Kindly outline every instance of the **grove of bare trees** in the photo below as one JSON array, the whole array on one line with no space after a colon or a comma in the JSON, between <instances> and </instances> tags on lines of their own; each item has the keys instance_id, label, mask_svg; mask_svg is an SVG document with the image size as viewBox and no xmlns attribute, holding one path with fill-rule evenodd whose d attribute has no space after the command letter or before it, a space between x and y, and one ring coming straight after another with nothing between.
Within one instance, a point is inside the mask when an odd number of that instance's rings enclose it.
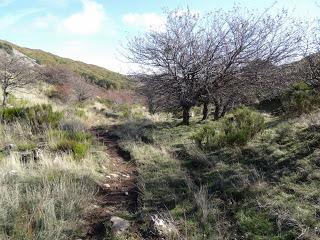
<instances>
[{"instance_id":1,"label":"grove of bare trees","mask_svg":"<svg viewBox=\"0 0 320 240\"><path fill-rule=\"evenodd\" d=\"M168 13L164 31L150 31L141 36L133 38L128 44L129 58L132 62L138 64L144 69L144 73L140 75L140 87L146 98L151 111L165 110L174 112L183 111L183 124L189 124L191 107L203 105L203 119L207 119L209 112L209 106L213 106L214 118L218 119L235 106L244 103L253 102L277 88L285 84L290 79L282 75L280 65L292 62L301 55L303 32L299 23L291 19L285 10L277 14L270 14L266 11L260 14L256 14L237 8L229 12L219 11L203 15L195 14L189 10L185 11L176 10Z\"/></svg>"}]
</instances>

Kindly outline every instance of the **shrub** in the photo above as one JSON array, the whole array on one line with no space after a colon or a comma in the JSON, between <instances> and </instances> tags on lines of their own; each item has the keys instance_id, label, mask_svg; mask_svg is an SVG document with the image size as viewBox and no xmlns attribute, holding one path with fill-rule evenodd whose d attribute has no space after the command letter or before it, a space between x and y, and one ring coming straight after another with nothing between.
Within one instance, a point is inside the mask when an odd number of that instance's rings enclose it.
<instances>
[{"instance_id":1,"label":"shrub","mask_svg":"<svg viewBox=\"0 0 320 240\"><path fill-rule=\"evenodd\" d=\"M198 146L204 149L211 149L220 146L236 145L241 146L245 145L258 133L264 128L264 119L262 115L250 109L245 107L241 107L232 112L230 115L224 118L219 121L213 123L209 123L202 127L192 138L194 139Z\"/></svg>"},{"instance_id":2,"label":"shrub","mask_svg":"<svg viewBox=\"0 0 320 240\"><path fill-rule=\"evenodd\" d=\"M74 159L79 160L85 157L90 149L90 147L92 143L92 135L83 131L72 131L54 130L50 130L52 131L48 131L49 142L53 142L53 144L48 143L52 149L58 151L69 152L73 154Z\"/></svg>"},{"instance_id":3,"label":"shrub","mask_svg":"<svg viewBox=\"0 0 320 240\"><path fill-rule=\"evenodd\" d=\"M61 129L69 133L82 132L83 132L87 129L86 128L82 122L78 120L67 120L65 121L61 121L60 125Z\"/></svg>"},{"instance_id":4,"label":"shrub","mask_svg":"<svg viewBox=\"0 0 320 240\"><path fill-rule=\"evenodd\" d=\"M47 91L46 94L50 99L55 99L59 100L64 103L68 102L71 98L72 94L72 87L66 84L58 84L60 85L56 85L55 88L52 88Z\"/></svg>"},{"instance_id":5,"label":"shrub","mask_svg":"<svg viewBox=\"0 0 320 240\"><path fill-rule=\"evenodd\" d=\"M62 113L53 111L52 106L43 104L25 108L21 107L5 108L0 110L0 118L2 122L8 123L12 123L18 121L25 121L31 126L33 131L40 131L45 128L52 127L58 127L59 123L62 118Z\"/></svg>"},{"instance_id":6,"label":"shrub","mask_svg":"<svg viewBox=\"0 0 320 240\"><path fill-rule=\"evenodd\" d=\"M67 152L71 152L73 155L74 159L79 160L85 157L87 154L90 148L90 146L88 143L84 143L74 140L64 139L59 142L58 143L56 147L57 150Z\"/></svg>"},{"instance_id":7,"label":"shrub","mask_svg":"<svg viewBox=\"0 0 320 240\"><path fill-rule=\"evenodd\" d=\"M28 105L28 101L24 99L19 99L14 96L15 95L10 94L8 99L8 103L10 106L19 107L26 107Z\"/></svg>"},{"instance_id":8,"label":"shrub","mask_svg":"<svg viewBox=\"0 0 320 240\"><path fill-rule=\"evenodd\" d=\"M296 114L300 115L304 113L308 113L320 107L320 98L316 91L310 87L310 86L303 82L299 82L294 84L293 84L290 88L284 95L282 98L282 107L284 112L287 113Z\"/></svg>"}]
</instances>

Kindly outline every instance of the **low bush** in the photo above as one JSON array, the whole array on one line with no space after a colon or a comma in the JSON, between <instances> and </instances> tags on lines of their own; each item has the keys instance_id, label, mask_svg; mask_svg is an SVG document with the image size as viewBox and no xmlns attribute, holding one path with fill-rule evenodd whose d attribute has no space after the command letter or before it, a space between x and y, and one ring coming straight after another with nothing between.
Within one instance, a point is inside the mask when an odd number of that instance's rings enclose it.
<instances>
[{"instance_id":1,"label":"low bush","mask_svg":"<svg viewBox=\"0 0 320 240\"><path fill-rule=\"evenodd\" d=\"M69 101L70 101L72 93L72 88L66 84L61 84L57 85L53 88L49 89L46 93L47 97L51 99L55 99L61 101L62 103L66 103Z\"/></svg>"},{"instance_id":2,"label":"low bush","mask_svg":"<svg viewBox=\"0 0 320 240\"><path fill-rule=\"evenodd\" d=\"M78 120L62 120L60 124L60 128L65 131L71 133L79 132L83 132L87 129L86 128L82 122Z\"/></svg>"},{"instance_id":3,"label":"low bush","mask_svg":"<svg viewBox=\"0 0 320 240\"><path fill-rule=\"evenodd\" d=\"M90 146L88 143L84 143L77 141L64 139L57 143L56 149L60 151L69 152L71 152L73 155L74 159L79 160L85 157L87 154L90 148Z\"/></svg>"},{"instance_id":4,"label":"low bush","mask_svg":"<svg viewBox=\"0 0 320 240\"><path fill-rule=\"evenodd\" d=\"M60 112L53 111L52 106L43 104L44 105L38 105L30 107L21 107L5 108L0 110L0 118L1 122L7 123L11 123L19 121L25 121L31 126L33 131L40 131L46 128L51 127L58 127L59 123L62 118L63 114Z\"/></svg>"},{"instance_id":5,"label":"low bush","mask_svg":"<svg viewBox=\"0 0 320 240\"><path fill-rule=\"evenodd\" d=\"M293 84L290 88L282 97L282 107L284 112L288 114L295 114L300 115L304 113L308 113L320 107L320 97L316 90L312 89L311 86L310 86L303 82L300 82Z\"/></svg>"},{"instance_id":6,"label":"low bush","mask_svg":"<svg viewBox=\"0 0 320 240\"><path fill-rule=\"evenodd\" d=\"M8 99L8 103L10 106L17 107L26 107L28 105L28 101L24 99L20 99L15 97L14 95L10 94Z\"/></svg>"},{"instance_id":7,"label":"low bush","mask_svg":"<svg viewBox=\"0 0 320 240\"><path fill-rule=\"evenodd\" d=\"M210 149L221 146L230 146L234 145L241 146L245 145L258 133L264 128L264 117L259 113L249 109L245 107L241 107L232 112L230 115L216 122L209 123L204 126L196 133L192 137L200 148L206 149Z\"/></svg>"},{"instance_id":8,"label":"low bush","mask_svg":"<svg viewBox=\"0 0 320 240\"><path fill-rule=\"evenodd\" d=\"M72 131L54 130L50 130L52 131L48 131L49 144L52 150L59 151L67 152L73 154L74 159L79 160L85 157L90 149L90 147L92 143L92 136L89 134L83 131Z\"/></svg>"}]
</instances>

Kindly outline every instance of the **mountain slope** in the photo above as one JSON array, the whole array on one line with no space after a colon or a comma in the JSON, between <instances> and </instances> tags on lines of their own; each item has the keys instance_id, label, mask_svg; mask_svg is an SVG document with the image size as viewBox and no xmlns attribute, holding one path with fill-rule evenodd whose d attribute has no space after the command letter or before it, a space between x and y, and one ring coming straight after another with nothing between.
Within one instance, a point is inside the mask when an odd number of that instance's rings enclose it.
<instances>
[{"instance_id":1,"label":"mountain slope","mask_svg":"<svg viewBox=\"0 0 320 240\"><path fill-rule=\"evenodd\" d=\"M38 64L53 65L57 65L57 64L65 66L84 77L88 80L104 88L108 89L112 88L117 89L123 89L130 88L130 84L128 78L120 74L95 65L84 63L79 61L75 61L71 59L60 57L56 55L37 49L33 49L22 47L16 45L6 41L0 40L0 48L2 46L8 50L8 45L22 53L27 56L35 60Z\"/></svg>"}]
</instances>

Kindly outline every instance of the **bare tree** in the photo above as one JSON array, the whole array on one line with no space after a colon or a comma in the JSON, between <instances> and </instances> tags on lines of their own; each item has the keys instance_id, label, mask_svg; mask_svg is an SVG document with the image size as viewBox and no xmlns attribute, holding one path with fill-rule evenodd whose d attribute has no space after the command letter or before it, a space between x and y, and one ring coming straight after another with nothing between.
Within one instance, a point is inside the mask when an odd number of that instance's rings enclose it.
<instances>
[{"instance_id":1,"label":"bare tree","mask_svg":"<svg viewBox=\"0 0 320 240\"><path fill-rule=\"evenodd\" d=\"M267 75L271 76L269 66L276 66L293 60L298 56L299 45L301 41L301 30L297 24L291 20L285 11L273 16L264 11L260 16L237 8L227 14L221 11L202 16L196 16L189 11L184 12L174 11L168 14L165 32L148 32L144 36L136 38L129 43L129 49L131 53L131 61L149 67L148 71L152 73L151 80L146 82L154 93L153 98L160 97L168 99L162 103L167 105L171 103L183 110L183 123L188 125L190 116L189 112L192 107L199 104L203 104L203 120L208 116L208 106L211 102L215 107L215 118L222 116L235 105L248 100L248 95L252 99L262 91L267 89L260 86L270 87L270 82L275 85L278 78L271 79L267 81L262 77Z\"/></svg>"},{"instance_id":2,"label":"bare tree","mask_svg":"<svg viewBox=\"0 0 320 240\"><path fill-rule=\"evenodd\" d=\"M320 19L318 23L312 30L313 33L311 39L306 39L305 49L304 54L304 59L296 64L296 69L299 69L295 72L295 76L296 76L301 79L296 79L298 80L307 82L307 83L316 88L320 88Z\"/></svg>"},{"instance_id":3,"label":"bare tree","mask_svg":"<svg viewBox=\"0 0 320 240\"><path fill-rule=\"evenodd\" d=\"M67 82L74 74L74 73L67 68L61 65L47 65L39 67L38 72L42 79L43 80L51 84L63 84Z\"/></svg>"},{"instance_id":4,"label":"bare tree","mask_svg":"<svg viewBox=\"0 0 320 240\"><path fill-rule=\"evenodd\" d=\"M203 19L196 15L188 11L182 13L178 11L173 11L168 14L166 28L166 32L148 32L145 36L135 38L130 42L128 47L131 53L130 59L134 62L147 67L153 74L147 82L154 93L154 96L158 96L165 99L162 101L166 108L180 108L183 112L183 124L189 124L190 114L190 110L197 102L199 92L201 88L199 78L204 65L210 60L210 56L204 56L204 53L214 56L214 52L205 52L206 45L201 41L206 39L205 32L201 23Z\"/></svg>"},{"instance_id":5,"label":"bare tree","mask_svg":"<svg viewBox=\"0 0 320 240\"><path fill-rule=\"evenodd\" d=\"M82 77L77 77L75 76L72 81L71 79L69 80L72 85L73 85L74 91L73 90L74 94L75 100L80 103L82 103L88 100L92 97L93 93L92 92L92 86L85 81L85 79L80 78Z\"/></svg>"},{"instance_id":6,"label":"bare tree","mask_svg":"<svg viewBox=\"0 0 320 240\"><path fill-rule=\"evenodd\" d=\"M2 53L0 57L0 83L2 91L2 106L5 107L7 106L8 98L9 94L14 90L22 88L30 84L35 80L36 76L33 65L27 58L23 56L13 55Z\"/></svg>"}]
</instances>

